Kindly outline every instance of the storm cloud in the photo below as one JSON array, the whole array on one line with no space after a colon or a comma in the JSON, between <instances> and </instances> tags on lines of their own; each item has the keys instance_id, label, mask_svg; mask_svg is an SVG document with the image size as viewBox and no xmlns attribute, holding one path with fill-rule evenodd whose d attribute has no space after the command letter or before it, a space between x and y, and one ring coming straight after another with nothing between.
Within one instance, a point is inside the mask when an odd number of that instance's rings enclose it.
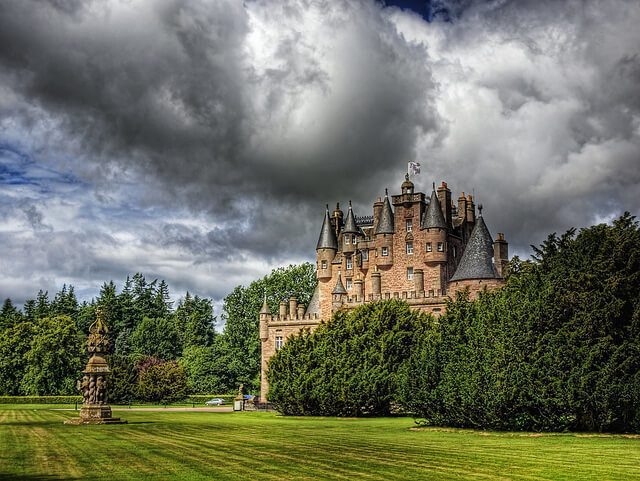
<instances>
[{"instance_id":1,"label":"storm cloud","mask_svg":"<svg viewBox=\"0 0 640 481\"><path fill-rule=\"evenodd\" d=\"M473 191L483 206L492 232L504 231L515 252L525 255L550 232L609 220L627 210L637 214L640 204L640 6L635 1L489 1L439 2L428 20L414 12L372 1L107 1L14 1L0 4L0 221L0 297L24 298L33 294L33 283L52 290L67 281L92 296L99 282L138 271L167 279L172 287L220 299L237 284L247 282L276 266L314 258L314 247L325 203L353 200L357 215L370 214L371 204L388 187L397 192L409 159L423 164L416 186L426 192L434 181L446 180L455 193Z\"/></svg>"}]
</instances>

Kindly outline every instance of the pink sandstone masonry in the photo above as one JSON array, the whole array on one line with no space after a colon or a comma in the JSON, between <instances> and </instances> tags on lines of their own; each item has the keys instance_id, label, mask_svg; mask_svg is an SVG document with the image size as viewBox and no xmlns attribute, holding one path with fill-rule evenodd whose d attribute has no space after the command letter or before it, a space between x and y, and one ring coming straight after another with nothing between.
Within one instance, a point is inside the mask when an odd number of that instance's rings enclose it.
<instances>
[{"instance_id":1,"label":"pink sandstone masonry","mask_svg":"<svg viewBox=\"0 0 640 481\"><path fill-rule=\"evenodd\" d=\"M356 217L350 202L346 216L338 205L331 214L327 206L316 250L318 286L308 307L300 306L295 298L281 303L277 314L272 314L265 302L260 313L260 335L262 346L261 379L261 402L267 402L268 385L266 377L268 361L290 336L304 329L313 330L322 322L328 320L336 310L354 308L364 303L385 299L402 299L414 308L437 315L443 313L448 298L463 289L468 289L473 299L484 289L496 289L503 285L508 261L508 244L501 232L493 241L483 218L481 205L477 214L473 197L462 192L454 205L448 185L444 182L427 198L424 193L414 192L414 185L406 175L399 194L377 199L373 206L373 215Z\"/></svg>"}]
</instances>

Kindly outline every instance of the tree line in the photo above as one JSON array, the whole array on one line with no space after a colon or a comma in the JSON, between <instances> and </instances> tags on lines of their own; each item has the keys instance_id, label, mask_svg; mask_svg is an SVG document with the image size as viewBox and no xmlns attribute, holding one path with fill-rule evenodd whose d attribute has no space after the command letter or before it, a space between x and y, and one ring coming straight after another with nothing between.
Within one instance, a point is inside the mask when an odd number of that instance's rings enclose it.
<instances>
[{"instance_id":1,"label":"tree line","mask_svg":"<svg viewBox=\"0 0 640 481\"><path fill-rule=\"evenodd\" d=\"M448 303L446 313L438 318L411 310L401 301L387 301L337 313L328 324L290 339L269 363L270 400L286 414L362 416L398 412L411 413L424 424L490 429L535 430L640 431L640 229L635 218L626 213L610 225L603 224L558 236L550 235L528 262L513 258L505 288L483 294L474 302L463 294Z\"/></svg>"},{"instance_id":2,"label":"tree line","mask_svg":"<svg viewBox=\"0 0 640 481\"><path fill-rule=\"evenodd\" d=\"M295 292L307 303L315 286L314 266L307 263L278 269L247 286L237 286L224 300L222 315L225 325L221 333L217 332L212 300L187 293L174 306L167 283L163 280L148 281L143 274L138 273L126 279L120 290L112 280L103 284L97 297L89 302L78 303L73 286L65 286L50 299L47 292L39 291L36 297L27 301L21 309L16 308L10 298L4 301L0 314L0 395L76 395L75 384L86 361L85 339L98 307L102 308L110 330L111 350L109 361L112 372L110 379L110 402L153 401L169 401L183 398L189 394L232 393L240 383L255 393L259 387L260 348L258 334L258 313L266 292L274 310L279 302Z\"/></svg>"}]
</instances>

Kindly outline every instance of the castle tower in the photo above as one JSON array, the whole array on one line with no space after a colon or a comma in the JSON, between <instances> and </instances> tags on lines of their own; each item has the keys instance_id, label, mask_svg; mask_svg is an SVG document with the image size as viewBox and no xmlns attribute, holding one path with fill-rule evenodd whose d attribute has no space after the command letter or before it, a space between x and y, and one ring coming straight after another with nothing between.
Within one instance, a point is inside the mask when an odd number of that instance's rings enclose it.
<instances>
[{"instance_id":1,"label":"castle tower","mask_svg":"<svg viewBox=\"0 0 640 481\"><path fill-rule=\"evenodd\" d=\"M343 247L342 252L346 255L352 255L356 250L358 238L361 234L360 230L357 226L352 208L351 200L349 202L349 206L347 215L342 232Z\"/></svg>"},{"instance_id":2,"label":"castle tower","mask_svg":"<svg viewBox=\"0 0 640 481\"><path fill-rule=\"evenodd\" d=\"M338 310L342 307L344 299L347 295L347 291L342 282L341 273L339 270L337 281L335 286L332 292L332 313Z\"/></svg>"},{"instance_id":3,"label":"castle tower","mask_svg":"<svg viewBox=\"0 0 640 481\"><path fill-rule=\"evenodd\" d=\"M327 280L332 278L332 263L338 249L338 244L334 228L332 227L332 223L329 216L329 210L327 204L325 215L316 248L317 256L317 277L320 281Z\"/></svg>"},{"instance_id":4,"label":"castle tower","mask_svg":"<svg viewBox=\"0 0 640 481\"><path fill-rule=\"evenodd\" d=\"M476 220L474 228L470 236L469 241L455 273L451 278L450 287L452 291L450 295L459 290L469 286L473 298L481 288L496 288L504 283L499 275L493 262L494 248L493 241L482 215L482 205L479 208L480 213Z\"/></svg>"},{"instance_id":5,"label":"castle tower","mask_svg":"<svg viewBox=\"0 0 640 481\"><path fill-rule=\"evenodd\" d=\"M424 260L430 274L427 283L426 290L432 296L438 296L444 294L446 290L447 274L446 269L448 257L447 246L447 225L439 199L436 193L434 183L431 195L429 205L424 214L421 223L425 244L425 249Z\"/></svg>"},{"instance_id":6,"label":"castle tower","mask_svg":"<svg viewBox=\"0 0 640 481\"><path fill-rule=\"evenodd\" d=\"M506 241L503 233L498 233L495 241L494 242L494 260L496 269L499 276L504 278L506 276L508 265L508 242Z\"/></svg>"},{"instance_id":7,"label":"castle tower","mask_svg":"<svg viewBox=\"0 0 640 481\"><path fill-rule=\"evenodd\" d=\"M395 231L394 223L394 214L389 200L387 188L385 190L385 196L377 225L375 231L375 245L377 253L377 266L382 267L391 266L393 263L393 235Z\"/></svg>"}]
</instances>

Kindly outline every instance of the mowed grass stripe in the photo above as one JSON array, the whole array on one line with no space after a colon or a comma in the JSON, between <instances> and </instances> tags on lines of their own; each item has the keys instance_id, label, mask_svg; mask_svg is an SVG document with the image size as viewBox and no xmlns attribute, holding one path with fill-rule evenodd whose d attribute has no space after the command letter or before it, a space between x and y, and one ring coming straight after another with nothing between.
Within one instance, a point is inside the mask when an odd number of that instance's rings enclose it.
<instances>
[{"instance_id":1,"label":"mowed grass stripe","mask_svg":"<svg viewBox=\"0 0 640 481\"><path fill-rule=\"evenodd\" d=\"M311 468L313 472L321 473L324 477L334 479L348 479L353 477L353 466L348 466L348 469L342 469L336 460L315 460L294 455L275 449L263 441L259 444L248 444L246 434L237 434L225 443L205 448L208 452L214 449L220 449L215 458L203 450L202 458L206 460L214 459L215 465L211 468L218 469L225 465L237 468L238 463L242 463L244 475L254 475L263 480L265 475L272 471L273 479L282 479L283 474L293 475L297 473L304 476ZM167 440L160 441L169 446L183 450L193 447L199 438L192 431L171 432L171 442ZM231 469L229 473L238 473ZM366 472L362 477L367 477Z\"/></svg>"}]
</instances>

